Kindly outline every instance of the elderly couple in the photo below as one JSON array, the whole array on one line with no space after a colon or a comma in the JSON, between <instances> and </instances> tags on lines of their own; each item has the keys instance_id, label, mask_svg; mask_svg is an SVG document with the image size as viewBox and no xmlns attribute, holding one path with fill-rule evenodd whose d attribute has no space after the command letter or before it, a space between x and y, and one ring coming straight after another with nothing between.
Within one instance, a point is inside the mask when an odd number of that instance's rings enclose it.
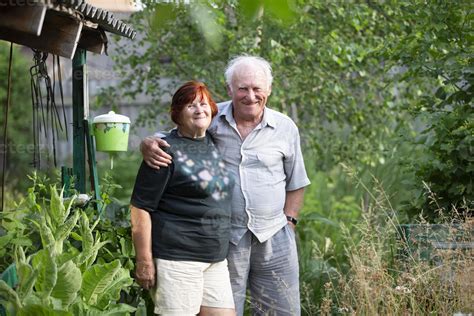
<instances>
[{"instance_id":1,"label":"elderly couple","mask_svg":"<svg viewBox=\"0 0 474 316\"><path fill-rule=\"evenodd\" d=\"M294 232L299 210L303 204L304 187L310 183L306 173L300 146L299 132L293 121L283 114L266 107L272 84L272 72L270 64L260 57L240 56L230 60L225 72L226 85L231 100L217 105L204 84L196 81L187 82L176 91L171 102L171 118L178 127L162 138L148 137L141 144L144 160L139 169L131 201L132 235L136 251L136 280L143 288L151 290L156 313L162 315L243 315L247 288L250 294L250 306L253 315L300 315L298 259Z\"/></svg>"}]
</instances>

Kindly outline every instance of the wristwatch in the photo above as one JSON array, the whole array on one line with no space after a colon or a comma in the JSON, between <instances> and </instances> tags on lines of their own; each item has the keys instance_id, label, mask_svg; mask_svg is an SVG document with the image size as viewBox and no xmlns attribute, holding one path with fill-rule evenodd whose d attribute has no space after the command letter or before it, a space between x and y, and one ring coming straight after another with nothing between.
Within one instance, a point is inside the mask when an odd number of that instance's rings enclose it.
<instances>
[{"instance_id":1,"label":"wristwatch","mask_svg":"<svg viewBox=\"0 0 474 316\"><path fill-rule=\"evenodd\" d=\"M286 217L288 221L289 221L294 225L296 226L298 222L299 221L295 218L291 216L289 216L287 215Z\"/></svg>"}]
</instances>

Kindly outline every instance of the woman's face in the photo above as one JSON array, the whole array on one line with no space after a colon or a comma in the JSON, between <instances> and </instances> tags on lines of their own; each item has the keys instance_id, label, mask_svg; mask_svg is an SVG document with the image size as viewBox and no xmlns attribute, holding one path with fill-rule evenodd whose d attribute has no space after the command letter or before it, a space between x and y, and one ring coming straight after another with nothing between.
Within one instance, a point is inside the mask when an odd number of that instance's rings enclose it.
<instances>
[{"instance_id":1,"label":"woman's face","mask_svg":"<svg viewBox=\"0 0 474 316\"><path fill-rule=\"evenodd\" d=\"M189 133L193 134L200 131L205 131L209 126L211 122L212 118L211 108L208 102L208 99L204 96L197 95L195 99L189 104L185 105L181 113L179 128Z\"/></svg>"}]
</instances>

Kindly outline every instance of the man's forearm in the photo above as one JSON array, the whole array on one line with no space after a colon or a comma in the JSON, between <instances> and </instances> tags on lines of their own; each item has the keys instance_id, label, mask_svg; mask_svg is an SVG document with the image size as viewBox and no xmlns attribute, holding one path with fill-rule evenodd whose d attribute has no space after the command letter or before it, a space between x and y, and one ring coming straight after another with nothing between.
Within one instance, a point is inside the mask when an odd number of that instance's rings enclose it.
<instances>
[{"instance_id":1,"label":"man's forearm","mask_svg":"<svg viewBox=\"0 0 474 316\"><path fill-rule=\"evenodd\" d=\"M170 155L160 148L160 146L165 147L169 147L169 144L164 140L153 136L149 136L142 141L140 145L140 150L142 154L144 161L152 168L156 169L160 169L160 167L168 167L171 163L172 158Z\"/></svg>"},{"instance_id":2,"label":"man's forearm","mask_svg":"<svg viewBox=\"0 0 474 316\"><path fill-rule=\"evenodd\" d=\"M284 213L288 216L295 217L293 218L298 218L299 213L301 208L302 208L304 199L304 188L303 188L292 191L287 191L286 194L284 209Z\"/></svg>"},{"instance_id":3,"label":"man's forearm","mask_svg":"<svg viewBox=\"0 0 474 316\"><path fill-rule=\"evenodd\" d=\"M149 213L141 209L132 206L131 209L132 238L135 248L137 261L146 261L153 262L152 249L151 224L151 218Z\"/></svg>"}]
</instances>

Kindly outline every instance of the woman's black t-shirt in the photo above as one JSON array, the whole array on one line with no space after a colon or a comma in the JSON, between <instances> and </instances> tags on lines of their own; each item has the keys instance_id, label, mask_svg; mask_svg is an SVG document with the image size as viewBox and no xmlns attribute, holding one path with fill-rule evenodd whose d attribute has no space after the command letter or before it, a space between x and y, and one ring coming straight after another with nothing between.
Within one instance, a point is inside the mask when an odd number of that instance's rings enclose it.
<instances>
[{"instance_id":1,"label":"woman's black t-shirt","mask_svg":"<svg viewBox=\"0 0 474 316\"><path fill-rule=\"evenodd\" d=\"M131 200L131 204L136 207L150 212L152 221L152 251L155 258L171 260L184 260L206 262L217 262L226 258L228 250L230 234L230 220L231 214L230 201L235 180L233 176L226 168L208 132L204 138L194 139L178 136L175 129L165 139L171 145L167 151L173 158L171 165L167 168L153 169L143 162L138 172Z\"/></svg>"}]
</instances>

